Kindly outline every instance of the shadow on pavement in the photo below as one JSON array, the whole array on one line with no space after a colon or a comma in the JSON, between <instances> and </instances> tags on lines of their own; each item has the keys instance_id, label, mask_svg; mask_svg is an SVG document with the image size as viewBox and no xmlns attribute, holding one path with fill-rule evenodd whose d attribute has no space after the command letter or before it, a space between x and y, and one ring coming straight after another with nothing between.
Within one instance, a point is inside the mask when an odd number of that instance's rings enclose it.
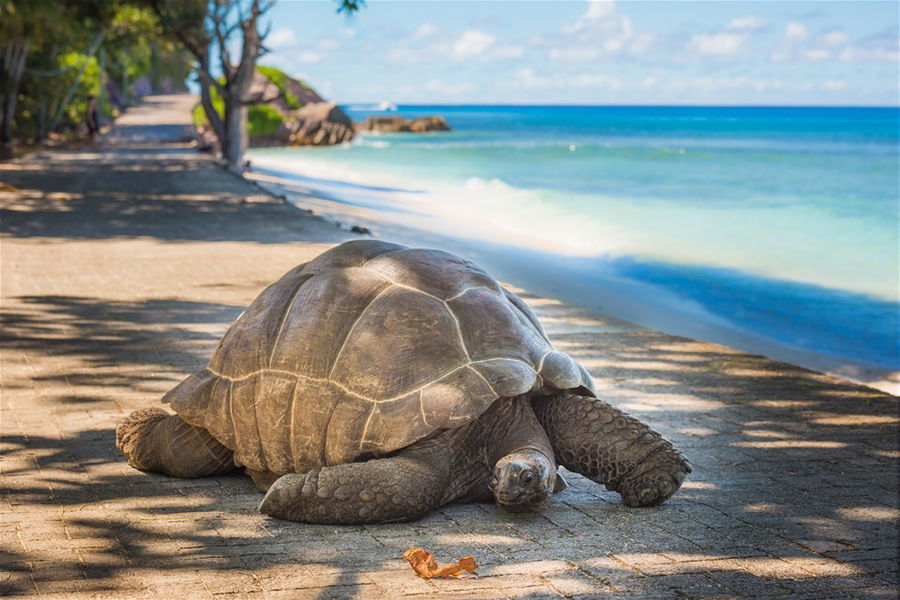
<instances>
[{"instance_id":1,"label":"shadow on pavement","mask_svg":"<svg viewBox=\"0 0 900 600\"><path fill-rule=\"evenodd\" d=\"M86 429L71 437L31 435L4 436L4 453L14 462L4 471L9 503L63 508L66 533L76 543L88 543L80 557L58 558L47 577L81 574L84 591L114 590L118 578L160 571L190 579L203 569L218 568L215 579L201 582L210 592L327 588L322 597L378 590L388 594L391 585L432 594L507 589L512 579L521 583L519 598L540 597L547 589L589 589L606 595L655 594L690 589L691 598L717 598L751 588L765 595L817 594L837 590L864 598L897 577L891 558L896 540L896 402L886 395L758 357L705 350L695 342L638 330L632 336L576 333L553 336L558 346L594 368L603 398L640 416L676 442L693 462L695 470L682 491L662 508L628 509L611 493L577 475L568 475L573 487L556 497L543 515L509 515L492 505L454 505L411 524L348 527L304 525L255 516L261 496L242 474L187 481L133 471L115 449L112 429ZM121 374L105 381L101 367L130 362L174 367L204 362L217 336L195 331L193 326L231 322L240 311L239 307L178 301L104 302L72 297L40 296L21 299L32 311L5 314L4 347L28 350L53 340L54 353L79 355L92 372L66 374L76 386L83 376L111 386L135 385ZM480 580L424 582L413 577L398 556L411 545L438 549L445 560L473 553L483 566ZM40 578L45 557L11 553L3 558L12 574L4 593L27 592L24 563L36 563L33 576ZM54 399L63 407L91 405L90 396L67 395Z\"/></svg>"},{"instance_id":2,"label":"shadow on pavement","mask_svg":"<svg viewBox=\"0 0 900 600\"><path fill-rule=\"evenodd\" d=\"M16 194L7 194L0 208L0 220L4 236L19 238L102 239L122 237L146 237L169 241L236 241L269 244L300 241L308 238L305 213L289 205L276 201L235 178L208 175L217 168L205 159L187 159L183 156L149 155L143 158L136 153L130 161L119 153L72 153L72 160L60 160L61 153L31 169L26 161L3 173L3 180L19 188ZM344 240L339 229L334 228L334 241ZM102 169L105 176L97 177L98 169Z\"/></svg>"}]
</instances>

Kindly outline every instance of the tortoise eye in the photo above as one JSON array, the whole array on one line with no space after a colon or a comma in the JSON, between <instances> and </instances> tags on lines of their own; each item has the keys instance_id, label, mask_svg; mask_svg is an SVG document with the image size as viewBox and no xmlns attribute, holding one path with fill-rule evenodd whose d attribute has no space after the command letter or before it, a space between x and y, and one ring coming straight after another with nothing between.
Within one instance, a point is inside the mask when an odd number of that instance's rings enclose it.
<instances>
[{"instance_id":1,"label":"tortoise eye","mask_svg":"<svg viewBox=\"0 0 900 600\"><path fill-rule=\"evenodd\" d=\"M520 476L520 480L523 482L531 482L534 476L532 471L528 470L523 472Z\"/></svg>"}]
</instances>

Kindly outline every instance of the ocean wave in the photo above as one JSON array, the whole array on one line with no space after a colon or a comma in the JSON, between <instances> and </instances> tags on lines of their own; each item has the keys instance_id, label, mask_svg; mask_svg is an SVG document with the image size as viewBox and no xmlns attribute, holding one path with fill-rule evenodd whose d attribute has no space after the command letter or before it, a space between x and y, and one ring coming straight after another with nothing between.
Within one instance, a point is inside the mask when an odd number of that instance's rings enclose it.
<instances>
[{"instance_id":1,"label":"ocean wave","mask_svg":"<svg viewBox=\"0 0 900 600\"><path fill-rule=\"evenodd\" d=\"M320 159L307 152L289 150L270 156L254 157L254 163L317 178L322 185L339 186L339 181L355 183L355 191L369 196L357 201L399 213L425 213L434 216L426 223L415 224L442 233L569 256L598 257L635 256L677 264L730 268L757 275L864 293L877 298L897 300L897 271L885 270L882 249L896 247L896 233L872 223L872 214L837 213L837 208L823 209L821 200L750 191L720 201L677 196L637 196L597 190L569 190L544 187L524 188L497 177L471 176L462 172L448 173L446 161L402 170L402 159L391 154L386 158L397 158L396 168L385 168L382 162L342 161L334 154ZM845 245L840 255L822 239L867 239L867 244ZM665 150L674 156L682 156L683 148Z\"/></svg>"},{"instance_id":2,"label":"ocean wave","mask_svg":"<svg viewBox=\"0 0 900 600\"><path fill-rule=\"evenodd\" d=\"M819 138L806 140L801 137L784 138L780 136L766 137L733 137L651 136L633 136L612 134L583 137L576 133L536 139L519 139L505 136L489 137L481 135L469 137L467 131L439 139L433 135L398 133L366 132L353 142L365 147L375 142L366 138L390 136L399 148L436 151L459 150L496 150L505 149L513 151L536 150L567 151L572 144L580 150L595 152L615 152L643 154L649 151L673 151L677 153L688 150L712 152L718 151L764 153L769 155L786 154L803 154L812 151L823 154L841 154L848 153L878 156L897 156L896 144L889 141L876 139L862 140L823 140Z\"/></svg>"},{"instance_id":3,"label":"ocean wave","mask_svg":"<svg viewBox=\"0 0 900 600\"><path fill-rule=\"evenodd\" d=\"M389 141L381 140L373 140L367 139L363 137L360 137L352 143L357 146L368 147L379 149L382 149L391 147L391 143Z\"/></svg>"}]
</instances>

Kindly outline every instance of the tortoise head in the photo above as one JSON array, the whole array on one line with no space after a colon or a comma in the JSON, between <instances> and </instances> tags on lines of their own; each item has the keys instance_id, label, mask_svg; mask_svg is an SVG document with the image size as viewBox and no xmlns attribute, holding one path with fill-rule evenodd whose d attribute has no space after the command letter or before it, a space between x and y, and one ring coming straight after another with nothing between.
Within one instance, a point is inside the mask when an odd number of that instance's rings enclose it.
<instances>
[{"instance_id":1,"label":"tortoise head","mask_svg":"<svg viewBox=\"0 0 900 600\"><path fill-rule=\"evenodd\" d=\"M494 469L491 487L497 503L503 508L512 512L527 512L539 510L548 502L553 492L556 479L556 467L554 461L536 449L522 449L506 455L497 462Z\"/></svg>"}]
</instances>

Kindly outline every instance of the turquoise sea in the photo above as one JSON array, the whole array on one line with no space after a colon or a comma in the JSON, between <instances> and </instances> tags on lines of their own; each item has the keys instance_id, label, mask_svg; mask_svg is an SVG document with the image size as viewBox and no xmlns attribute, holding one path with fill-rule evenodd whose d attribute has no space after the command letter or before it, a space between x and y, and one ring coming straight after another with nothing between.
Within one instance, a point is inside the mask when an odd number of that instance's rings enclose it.
<instances>
[{"instance_id":1,"label":"turquoise sea","mask_svg":"<svg viewBox=\"0 0 900 600\"><path fill-rule=\"evenodd\" d=\"M545 253L586 277L637 284L641 294L655 294L713 322L783 346L888 370L900 370L900 205L898 201L900 110L893 108L441 106L400 106L396 113L380 112L365 106L347 106L354 121L373 115L398 114L409 117L443 114L453 129L451 133L363 135L348 145L330 148L256 149L250 154L254 168L298 178L344 202L404 215L430 215L444 234L481 240Z\"/></svg>"}]
</instances>

